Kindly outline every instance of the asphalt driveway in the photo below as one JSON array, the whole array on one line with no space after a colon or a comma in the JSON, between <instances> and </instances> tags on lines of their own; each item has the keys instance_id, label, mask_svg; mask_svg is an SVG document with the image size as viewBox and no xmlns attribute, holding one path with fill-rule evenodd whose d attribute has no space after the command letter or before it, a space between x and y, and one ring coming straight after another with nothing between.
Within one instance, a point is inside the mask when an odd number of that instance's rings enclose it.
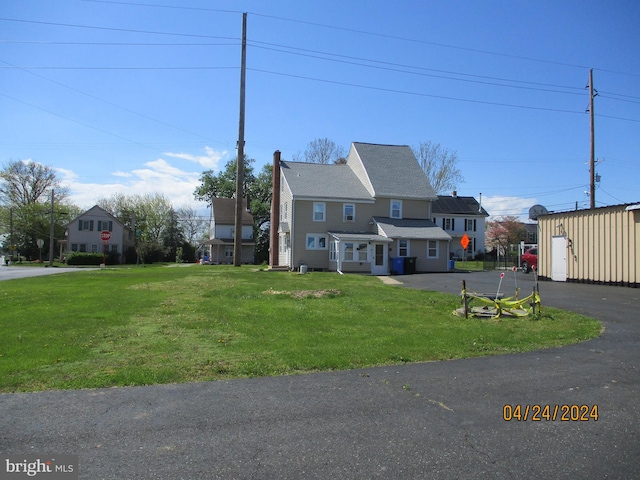
<instances>
[{"instance_id":1,"label":"asphalt driveway","mask_svg":"<svg viewBox=\"0 0 640 480\"><path fill-rule=\"evenodd\" d=\"M294 376L145 387L0 395L0 453L24 454L78 454L80 459L80 478L93 479L250 479L373 479L523 479L560 478L619 479L640 478L640 379L638 370L640 339L640 289L544 282L540 286L543 304L584 312L602 320L606 330L601 337L581 344L523 354ZM458 293L464 277L470 290L495 292L499 281L497 274L480 272L402 276L394 278L406 287ZM533 405L567 406L568 419L531 421L532 409L527 420L503 420L504 406ZM599 419L571 420L573 406L597 406ZM516 277L523 292L533 288L533 276ZM501 285L508 294L516 285L509 274Z\"/></svg>"}]
</instances>

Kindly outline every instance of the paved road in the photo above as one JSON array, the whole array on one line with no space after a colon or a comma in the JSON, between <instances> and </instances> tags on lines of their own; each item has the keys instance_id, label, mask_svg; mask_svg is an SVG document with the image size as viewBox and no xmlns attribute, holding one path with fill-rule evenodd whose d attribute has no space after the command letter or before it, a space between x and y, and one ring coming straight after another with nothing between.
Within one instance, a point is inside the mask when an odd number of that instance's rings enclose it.
<instances>
[{"instance_id":1,"label":"paved road","mask_svg":"<svg viewBox=\"0 0 640 480\"><path fill-rule=\"evenodd\" d=\"M51 268L42 266L38 267L7 266L2 265L0 268L0 281L14 279L48 275L72 272L76 272L82 270L86 270L86 268L78 269L80 268L66 267L51 267Z\"/></svg>"},{"instance_id":2,"label":"paved road","mask_svg":"<svg viewBox=\"0 0 640 480\"><path fill-rule=\"evenodd\" d=\"M640 328L637 312L640 305L640 289L543 282L541 286L543 303L586 312L601 319L606 328L602 337L577 345L523 354L295 376L146 387L0 395L0 453L79 454L81 479L373 479L576 479L640 479L640 383L638 375ZM504 404L599 405L598 421L503 421ZM465 277L469 288L479 291L497 288L496 273L456 273L396 277L408 287L458 293L461 279ZM533 287L532 275L519 280L523 291Z\"/></svg>"}]
</instances>

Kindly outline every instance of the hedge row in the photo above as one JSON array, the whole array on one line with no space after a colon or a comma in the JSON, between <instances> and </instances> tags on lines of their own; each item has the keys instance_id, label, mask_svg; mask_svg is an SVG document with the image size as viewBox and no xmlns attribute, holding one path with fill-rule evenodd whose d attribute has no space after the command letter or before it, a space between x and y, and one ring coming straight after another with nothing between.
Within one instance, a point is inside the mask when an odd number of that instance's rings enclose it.
<instances>
[{"instance_id":1,"label":"hedge row","mask_svg":"<svg viewBox=\"0 0 640 480\"><path fill-rule=\"evenodd\" d=\"M70 252L66 256L66 263L69 265L83 265L98 266L104 262L104 255L101 253L71 252ZM106 264L118 264L118 257L111 254L108 254L106 258Z\"/></svg>"}]
</instances>

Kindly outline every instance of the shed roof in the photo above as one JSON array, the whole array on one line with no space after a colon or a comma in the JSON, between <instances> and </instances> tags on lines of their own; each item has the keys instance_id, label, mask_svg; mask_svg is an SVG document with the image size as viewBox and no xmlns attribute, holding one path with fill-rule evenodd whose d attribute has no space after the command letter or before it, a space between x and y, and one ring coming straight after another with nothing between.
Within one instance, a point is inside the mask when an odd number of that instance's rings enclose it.
<instances>
[{"instance_id":1,"label":"shed roof","mask_svg":"<svg viewBox=\"0 0 640 480\"><path fill-rule=\"evenodd\" d=\"M339 232L329 231L328 234L338 240L343 241L357 241L368 242L373 241L378 242L391 243L393 240L384 236L369 232Z\"/></svg>"},{"instance_id":2,"label":"shed roof","mask_svg":"<svg viewBox=\"0 0 640 480\"><path fill-rule=\"evenodd\" d=\"M442 240L451 240L452 237L430 220L420 219L395 219L387 217L373 217L374 222L377 224L379 230L387 237L392 238L415 239Z\"/></svg>"}]
</instances>

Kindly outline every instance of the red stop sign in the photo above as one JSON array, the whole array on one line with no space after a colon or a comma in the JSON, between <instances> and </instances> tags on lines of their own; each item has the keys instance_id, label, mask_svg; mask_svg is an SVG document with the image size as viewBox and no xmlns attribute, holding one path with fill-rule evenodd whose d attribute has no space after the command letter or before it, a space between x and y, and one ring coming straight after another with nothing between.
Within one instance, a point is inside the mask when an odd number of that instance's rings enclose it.
<instances>
[{"instance_id":1,"label":"red stop sign","mask_svg":"<svg viewBox=\"0 0 640 480\"><path fill-rule=\"evenodd\" d=\"M106 231L102 231L100 234L101 239L106 242L107 241L111 238L111 234L110 232L105 230Z\"/></svg>"}]
</instances>

